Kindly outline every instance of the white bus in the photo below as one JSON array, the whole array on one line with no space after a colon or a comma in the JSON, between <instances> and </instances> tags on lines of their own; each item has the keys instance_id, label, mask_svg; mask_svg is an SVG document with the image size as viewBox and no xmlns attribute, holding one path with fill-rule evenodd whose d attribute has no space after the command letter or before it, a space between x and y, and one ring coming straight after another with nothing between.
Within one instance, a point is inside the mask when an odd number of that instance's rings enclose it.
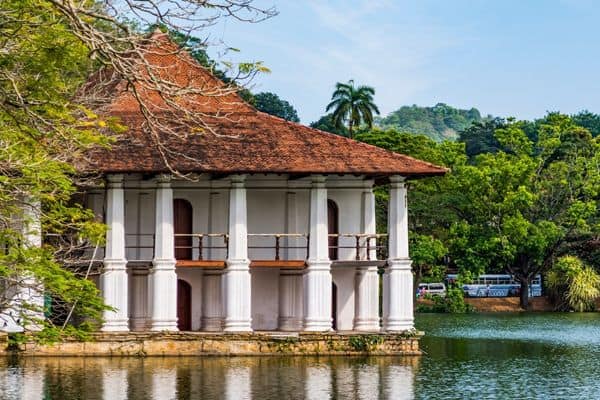
<instances>
[{"instance_id":1,"label":"white bus","mask_svg":"<svg viewBox=\"0 0 600 400\"><path fill-rule=\"evenodd\" d=\"M519 296L521 287L519 282L515 280L513 276L508 274L485 274L480 276L471 283L462 285L463 291L467 297L500 297ZM537 274L533 279L529 287L529 297L537 297L542 295L541 276ZM447 274L447 281L449 284L455 282L458 276L455 274Z\"/></svg>"}]
</instances>

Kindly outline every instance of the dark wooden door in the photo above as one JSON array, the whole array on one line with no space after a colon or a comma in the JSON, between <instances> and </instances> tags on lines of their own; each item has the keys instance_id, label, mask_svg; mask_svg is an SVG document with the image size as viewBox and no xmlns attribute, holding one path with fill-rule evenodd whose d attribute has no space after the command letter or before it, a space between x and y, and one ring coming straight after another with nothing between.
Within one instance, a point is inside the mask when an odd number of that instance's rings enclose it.
<instances>
[{"instance_id":1,"label":"dark wooden door","mask_svg":"<svg viewBox=\"0 0 600 400\"><path fill-rule=\"evenodd\" d=\"M177 281L177 306L178 328L181 331L191 331L191 285L185 281L181 279Z\"/></svg>"},{"instance_id":2,"label":"dark wooden door","mask_svg":"<svg viewBox=\"0 0 600 400\"><path fill-rule=\"evenodd\" d=\"M334 284L336 283L332 283L332 306L331 310L332 322L332 328L337 331L337 285Z\"/></svg>"},{"instance_id":3,"label":"dark wooden door","mask_svg":"<svg viewBox=\"0 0 600 400\"><path fill-rule=\"evenodd\" d=\"M174 230L175 234L181 234L192 235L192 206L188 201L181 199L174 199ZM175 258L181 260L192 260L192 236L175 236Z\"/></svg>"},{"instance_id":4,"label":"dark wooden door","mask_svg":"<svg viewBox=\"0 0 600 400\"><path fill-rule=\"evenodd\" d=\"M328 234L339 234L338 215L338 208L335 202L331 200L327 200L328 210ZM338 237L333 237L329 236L329 256L330 260L338 260Z\"/></svg>"}]
</instances>

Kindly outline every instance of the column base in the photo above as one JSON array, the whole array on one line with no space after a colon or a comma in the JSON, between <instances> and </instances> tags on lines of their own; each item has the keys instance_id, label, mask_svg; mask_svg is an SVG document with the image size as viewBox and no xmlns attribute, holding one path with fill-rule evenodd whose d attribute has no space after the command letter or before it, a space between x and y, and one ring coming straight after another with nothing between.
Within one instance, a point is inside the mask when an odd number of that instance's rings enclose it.
<instances>
[{"instance_id":1,"label":"column base","mask_svg":"<svg viewBox=\"0 0 600 400\"><path fill-rule=\"evenodd\" d=\"M329 332L333 331L332 324L332 320L330 317L329 319L319 320L305 320L304 323L303 331L310 332Z\"/></svg>"},{"instance_id":2,"label":"column base","mask_svg":"<svg viewBox=\"0 0 600 400\"><path fill-rule=\"evenodd\" d=\"M382 329L379 325L379 318L374 318L372 319L368 319L354 320L353 326L353 330L357 331L370 332L378 332Z\"/></svg>"},{"instance_id":3,"label":"column base","mask_svg":"<svg viewBox=\"0 0 600 400\"><path fill-rule=\"evenodd\" d=\"M384 326L383 330L387 332L401 332L414 329L414 319L410 318L411 319L384 320Z\"/></svg>"},{"instance_id":4,"label":"column base","mask_svg":"<svg viewBox=\"0 0 600 400\"><path fill-rule=\"evenodd\" d=\"M219 332L223 330L223 322L222 318L218 317L203 317L201 321L202 331L213 332Z\"/></svg>"},{"instance_id":5,"label":"column base","mask_svg":"<svg viewBox=\"0 0 600 400\"><path fill-rule=\"evenodd\" d=\"M152 320L151 323L150 330L153 331L179 331L176 320Z\"/></svg>"},{"instance_id":6,"label":"column base","mask_svg":"<svg viewBox=\"0 0 600 400\"><path fill-rule=\"evenodd\" d=\"M253 330L251 326L251 321L243 320L245 321L229 321L225 320L223 330L225 332L252 332Z\"/></svg>"},{"instance_id":7,"label":"column base","mask_svg":"<svg viewBox=\"0 0 600 400\"><path fill-rule=\"evenodd\" d=\"M114 320L112 321L105 321L100 330L103 332L128 332L130 331L127 320Z\"/></svg>"},{"instance_id":8,"label":"column base","mask_svg":"<svg viewBox=\"0 0 600 400\"><path fill-rule=\"evenodd\" d=\"M130 320L131 326L131 330L134 331L144 331L148 325L145 317L137 317L135 318L131 318Z\"/></svg>"},{"instance_id":9,"label":"column base","mask_svg":"<svg viewBox=\"0 0 600 400\"><path fill-rule=\"evenodd\" d=\"M280 317L278 320L278 329L281 331L289 331L294 332L302 330L302 320L298 318L284 317Z\"/></svg>"}]
</instances>

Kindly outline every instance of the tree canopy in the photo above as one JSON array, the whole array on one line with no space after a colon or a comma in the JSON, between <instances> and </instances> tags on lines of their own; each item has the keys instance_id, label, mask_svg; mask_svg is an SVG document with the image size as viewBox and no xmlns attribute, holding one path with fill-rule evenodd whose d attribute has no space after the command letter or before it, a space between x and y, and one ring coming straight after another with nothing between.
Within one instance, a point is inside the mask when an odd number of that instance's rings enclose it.
<instances>
[{"instance_id":1,"label":"tree canopy","mask_svg":"<svg viewBox=\"0 0 600 400\"><path fill-rule=\"evenodd\" d=\"M287 101L282 99L276 94L269 92L261 92L254 95L254 105L256 109L281 118L294 122L300 122L296 109Z\"/></svg>"},{"instance_id":2,"label":"tree canopy","mask_svg":"<svg viewBox=\"0 0 600 400\"><path fill-rule=\"evenodd\" d=\"M418 237L429 236L441 241L447 247L451 262L465 275L508 271L522 283L522 306L527 307L527 286L535 275L548 270L557 256L571 252L574 244L588 241L598 235L598 216L597 201L600 188L600 158L597 141L586 128L577 125L571 117L556 113L551 113L534 124L516 121L507 121L497 125L497 129L486 127L493 135L494 145L490 150L468 158L463 143L446 141L437 143L428 138L390 130L382 131L377 130L359 135L356 139L450 167L451 171L447 176L412 183L409 198L411 236Z\"/></svg>"}]
</instances>

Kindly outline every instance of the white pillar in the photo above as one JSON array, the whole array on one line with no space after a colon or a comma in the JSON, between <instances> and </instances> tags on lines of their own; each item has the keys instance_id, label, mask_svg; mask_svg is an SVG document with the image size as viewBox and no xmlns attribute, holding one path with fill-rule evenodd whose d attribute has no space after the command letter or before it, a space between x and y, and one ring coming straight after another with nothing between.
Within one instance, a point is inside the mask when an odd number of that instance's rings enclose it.
<instances>
[{"instance_id":1,"label":"white pillar","mask_svg":"<svg viewBox=\"0 0 600 400\"><path fill-rule=\"evenodd\" d=\"M300 331L302 327L303 301L302 274L296 271L291 270L281 270L279 277L279 311L278 326L280 331Z\"/></svg>"},{"instance_id":2,"label":"white pillar","mask_svg":"<svg viewBox=\"0 0 600 400\"><path fill-rule=\"evenodd\" d=\"M44 318L44 301L43 286L32 274L28 274L22 277L16 298L16 307L19 311L20 317L24 319L24 328L31 331L37 331L42 329L40 324ZM23 214L23 232L24 245L29 248L41 247L42 244L40 212L41 214L41 206L40 202L32 199L26 199L29 203L24 205Z\"/></svg>"},{"instance_id":3,"label":"white pillar","mask_svg":"<svg viewBox=\"0 0 600 400\"><path fill-rule=\"evenodd\" d=\"M355 307L354 330L361 331L377 331L380 329L379 324L379 278L376 266L357 267L355 281ZM372 182L366 182L362 195L362 232L366 234L376 234L375 197L372 188ZM365 249L361 255L362 260L376 260L376 250L374 247L377 242L373 239L365 240L366 245L368 241L374 249L367 250Z\"/></svg>"},{"instance_id":4,"label":"white pillar","mask_svg":"<svg viewBox=\"0 0 600 400\"><path fill-rule=\"evenodd\" d=\"M202 320L201 322L202 330L207 331L221 331L223 327L221 295L221 272L205 271L203 276L202 293Z\"/></svg>"},{"instance_id":5,"label":"white pillar","mask_svg":"<svg viewBox=\"0 0 600 400\"><path fill-rule=\"evenodd\" d=\"M329 259L328 236L327 190L325 186L325 176L313 176L312 186L310 196L309 253L304 278L304 331L330 331L332 327L331 309L332 303L332 286L331 263Z\"/></svg>"},{"instance_id":6,"label":"white pillar","mask_svg":"<svg viewBox=\"0 0 600 400\"><path fill-rule=\"evenodd\" d=\"M376 265L367 267L359 267L356 269L355 284L355 312L354 325L353 329L357 331L380 331L379 320L379 278Z\"/></svg>"},{"instance_id":7,"label":"white pillar","mask_svg":"<svg viewBox=\"0 0 600 400\"><path fill-rule=\"evenodd\" d=\"M248 255L246 190L244 184L245 175L233 175L231 179L231 185L229 201L228 256L226 262L226 267L223 276L224 332L235 332L252 331L251 324L251 280Z\"/></svg>"},{"instance_id":8,"label":"white pillar","mask_svg":"<svg viewBox=\"0 0 600 400\"><path fill-rule=\"evenodd\" d=\"M387 267L384 276L384 330L389 331L402 331L414 328L413 305L413 279L408 248L408 222L407 191L403 176L391 176L390 181L390 188L388 212L389 257Z\"/></svg>"},{"instance_id":9,"label":"white pillar","mask_svg":"<svg viewBox=\"0 0 600 400\"><path fill-rule=\"evenodd\" d=\"M173 195L169 175L161 175L157 178L155 224L155 252L149 277L149 290L151 320L150 329L154 331L177 331L177 276L175 270L176 261L174 255L173 199Z\"/></svg>"},{"instance_id":10,"label":"white pillar","mask_svg":"<svg viewBox=\"0 0 600 400\"><path fill-rule=\"evenodd\" d=\"M108 228L106 240L105 255L103 262L103 269L100 279L100 287L104 301L108 305L114 307L116 311L104 311L104 321L101 331L128 331L128 278L126 269L125 246L125 229L123 175L107 175L106 210L106 224Z\"/></svg>"}]
</instances>

